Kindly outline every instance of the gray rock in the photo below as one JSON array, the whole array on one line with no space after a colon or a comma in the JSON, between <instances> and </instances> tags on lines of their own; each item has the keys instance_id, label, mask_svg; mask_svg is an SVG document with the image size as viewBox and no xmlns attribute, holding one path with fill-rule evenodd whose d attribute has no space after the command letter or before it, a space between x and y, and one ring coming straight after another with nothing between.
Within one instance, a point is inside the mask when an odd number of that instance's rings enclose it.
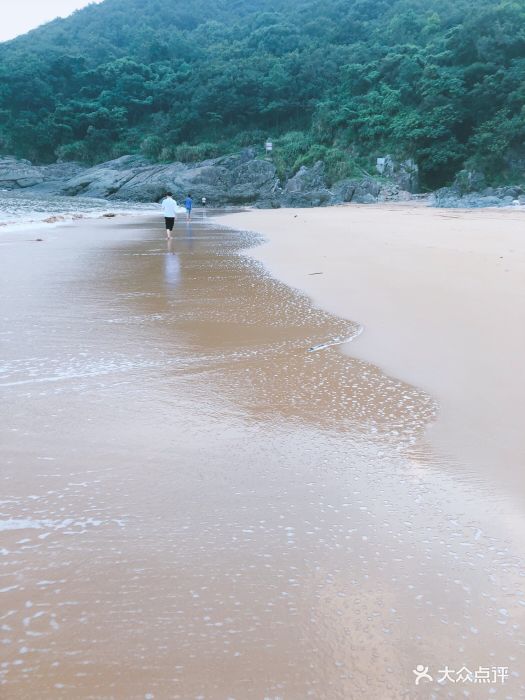
<instances>
[{"instance_id":1,"label":"gray rock","mask_svg":"<svg viewBox=\"0 0 525 700\"><path fill-rule=\"evenodd\" d=\"M517 186L509 186L498 188L487 187L481 192L472 192L464 194L460 193L456 182L452 187L442 188L434 192L430 197L429 203L433 206L441 208L476 208L509 206L524 193L523 187Z\"/></svg>"},{"instance_id":2,"label":"gray rock","mask_svg":"<svg viewBox=\"0 0 525 700\"><path fill-rule=\"evenodd\" d=\"M457 174L451 187L442 188L433 193L430 198L430 203L434 206L452 208L476 208L509 206L525 192L521 186L487 187L483 173L477 171L464 169Z\"/></svg>"},{"instance_id":3,"label":"gray rock","mask_svg":"<svg viewBox=\"0 0 525 700\"><path fill-rule=\"evenodd\" d=\"M282 192L281 199L282 206L291 207L306 207L323 206L331 203L333 198L333 192L327 188L325 177L325 167L323 161L318 161L312 167L302 166L296 174L287 181Z\"/></svg>"},{"instance_id":4,"label":"gray rock","mask_svg":"<svg viewBox=\"0 0 525 700\"><path fill-rule=\"evenodd\" d=\"M397 184L378 180L368 177L360 179L345 179L335 184L332 188L332 203L342 203L346 202L361 203L375 203L379 201L403 201L411 199L411 193L401 189Z\"/></svg>"},{"instance_id":5,"label":"gray rock","mask_svg":"<svg viewBox=\"0 0 525 700\"><path fill-rule=\"evenodd\" d=\"M148 161L140 157L132 156L126 156L86 169L65 181L62 186L61 193L68 196L78 196L108 198L119 191L122 186L138 172L149 167Z\"/></svg>"},{"instance_id":6,"label":"gray rock","mask_svg":"<svg viewBox=\"0 0 525 700\"><path fill-rule=\"evenodd\" d=\"M115 179L107 195L107 199L112 199L132 201L158 201L166 191L172 191L176 196L180 196L181 183L180 183L181 175L186 172L187 166L181 163L175 163L167 165L156 165L140 166L124 172Z\"/></svg>"},{"instance_id":7,"label":"gray rock","mask_svg":"<svg viewBox=\"0 0 525 700\"><path fill-rule=\"evenodd\" d=\"M323 161L318 161L311 167L302 166L296 174L287 181L284 190L284 194L295 194L313 191L321 191L327 189L325 178L325 167Z\"/></svg>"},{"instance_id":8,"label":"gray rock","mask_svg":"<svg viewBox=\"0 0 525 700\"><path fill-rule=\"evenodd\" d=\"M417 193L419 192L419 172L418 167L414 160L408 159L399 163L398 171L394 173L394 182L398 185L400 192L404 191L410 194Z\"/></svg>"},{"instance_id":9,"label":"gray rock","mask_svg":"<svg viewBox=\"0 0 525 700\"><path fill-rule=\"evenodd\" d=\"M141 157L128 156L88 169L65 183L62 193L73 196L78 195L132 201L158 201L166 191L171 191L180 199L190 192L197 202L203 197L212 205L253 203L270 197L279 185L274 164L256 158L253 151L247 149L239 154L205 161L194 165L175 163L164 165L153 165Z\"/></svg>"},{"instance_id":10,"label":"gray rock","mask_svg":"<svg viewBox=\"0 0 525 700\"><path fill-rule=\"evenodd\" d=\"M319 190L315 191L311 191L294 193L283 193L280 203L282 207L291 207L308 208L329 205L332 201L332 196L330 190Z\"/></svg>"},{"instance_id":11,"label":"gray rock","mask_svg":"<svg viewBox=\"0 0 525 700\"><path fill-rule=\"evenodd\" d=\"M0 158L0 189L12 190L29 188L37 190L43 189L52 193L57 192L65 178L72 176L82 170L82 166L75 163L60 163L42 166L33 166L29 161L7 156Z\"/></svg>"},{"instance_id":12,"label":"gray rock","mask_svg":"<svg viewBox=\"0 0 525 700\"><path fill-rule=\"evenodd\" d=\"M377 158L376 167L377 172L382 176L388 178L402 190L411 193L417 193L419 189L419 175L418 166L413 159L407 159L400 161L389 155Z\"/></svg>"},{"instance_id":13,"label":"gray rock","mask_svg":"<svg viewBox=\"0 0 525 700\"><path fill-rule=\"evenodd\" d=\"M354 202L354 204L369 204L376 202L382 187L377 181L372 178L364 178L362 179L346 179L336 183L332 188L332 203L337 204L345 202Z\"/></svg>"},{"instance_id":14,"label":"gray rock","mask_svg":"<svg viewBox=\"0 0 525 700\"><path fill-rule=\"evenodd\" d=\"M450 187L444 187L446 188L441 188L432 193L429 200L429 205L439 208L455 208L463 206L459 203L461 199L461 195L458 194L457 190Z\"/></svg>"},{"instance_id":15,"label":"gray rock","mask_svg":"<svg viewBox=\"0 0 525 700\"><path fill-rule=\"evenodd\" d=\"M177 163L153 164L142 156L124 156L90 168L76 163L59 163L36 167L28 161L6 156L0 158L0 189L25 189L43 194L77 195L115 200L146 202L158 201L167 190L172 191L178 199L190 192L197 203L205 196L209 205L216 206L249 204L263 208L324 206L348 202L359 203L374 203L380 201L402 201L415 197L402 183L403 167L407 173L413 164L408 161L401 163L386 163L398 181L369 177L345 179L327 187L324 162L319 161L311 167L303 167L282 186L271 161L257 158L254 149L245 149L239 153L192 164ZM525 202L525 190L520 185L497 188L484 187L481 191L471 189L485 184L482 176L472 171L460 171L452 187L440 189L431 196L429 202L438 207L468 207L509 206L516 200Z\"/></svg>"},{"instance_id":16,"label":"gray rock","mask_svg":"<svg viewBox=\"0 0 525 700\"><path fill-rule=\"evenodd\" d=\"M458 172L455 178L451 189L455 190L458 194L463 195L470 193L477 193L486 186L484 174L478 171L465 169Z\"/></svg>"},{"instance_id":17,"label":"gray rock","mask_svg":"<svg viewBox=\"0 0 525 700\"><path fill-rule=\"evenodd\" d=\"M151 165L151 161L144 157L139 155L125 155L113 160L105 162L97 166L98 169L107 169L117 171L126 171L149 166Z\"/></svg>"},{"instance_id":18,"label":"gray rock","mask_svg":"<svg viewBox=\"0 0 525 700\"><path fill-rule=\"evenodd\" d=\"M475 208L496 207L502 206L506 203L502 199L492 196L481 196L474 194L461 198L460 202L460 206L463 206L471 208Z\"/></svg>"},{"instance_id":19,"label":"gray rock","mask_svg":"<svg viewBox=\"0 0 525 700\"><path fill-rule=\"evenodd\" d=\"M257 200L270 196L277 191L279 184L274 165L267 161L254 159L247 162L241 163L230 172L228 185L230 202L234 204L240 204L252 202L257 202Z\"/></svg>"},{"instance_id":20,"label":"gray rock","mask_svg":"<svg viewBox=\"0 0 525 700\"><path fill-rule=\"evenodd\" d=\"M345 179L335 183L332 187L332 203L335 204L347 203L352 201L358 184L358 181L354 179Z\"/></svg>"},{"instance_id":21,"label":"gray rock","mask_svg":"<svg viewBox=\"0 0 525 700\"><path fill-rule=\"evenodd\" d=\"M509 197L515 199L524 194L524 189L520 186L507 186L499 188L498 192L500 192L503 197Z\"/></svg>"},{"instance_id":22,"label":"gray rock","mask_svg":"<svg viewBox=\"0 0 525 700\"><path fill-rule=\"evenodd\" d=\"M29 161L23 160L18 160L12 157L4 157L0 159L0 189L12 190L34 186L44 181L44 176L38 167L34 167Z\"/></svg>"}]
</instances>

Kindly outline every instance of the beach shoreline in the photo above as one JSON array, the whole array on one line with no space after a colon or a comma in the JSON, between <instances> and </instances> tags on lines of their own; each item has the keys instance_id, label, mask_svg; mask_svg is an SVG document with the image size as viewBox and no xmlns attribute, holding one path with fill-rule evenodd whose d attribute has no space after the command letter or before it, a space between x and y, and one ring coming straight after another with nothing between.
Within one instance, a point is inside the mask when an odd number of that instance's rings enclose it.
<instances>
[{"instance_id":1,"label":"beach shoreline","mask_svg":"<svg viewBox=\"0 0 525 700\"><path fill-rule=\"evenodd\" d=\"M247 253L264 265L274 277L307 294L318 307L362 325L365 331L351 343L341 347L342 352L378 366L388 374L428 392L439 404L439 416L427 430L427 438L448 467L482 475L523 504L525 497L525 482L519 466L525 464L525 448L522 437L522 417L525 413L525 378L519 367L525 352L525 242L523 213L512 210L445 210L409 205L352 205L320 209L258 210L222 217L218 223L240 230L252 230L264 236L266 242Z\"/></svg>"},{"instance_id":2,"label":"beach shoreline","mask_svg":"<svg viewBox=\"0 0 525 700\"><path fill-rule=\"evenodd\" d=\"M29 699L107 696L113 687L130 698L230 697L341 700L413 696L415 666L423 662L433 668L502 664L509 667L508 697L523 693L523 546L504 519L514 518L518 536L523 512L478 481L456 478L410 453L434 415L429 395L391 377L367 362L349 357L325 341L357 336L357 325L320 309L249 257L261 236L236 232L207 218L176 224L173 239L166 242L162 216L82 221L52 229L41 244L14 235L4 252L0 312L4 321L0 382L4 408L1 432L4 462L1 518L6 659L0 678L7 693ZM428 697L429 684L413 697Z\"/></svg>"}]
</instances>

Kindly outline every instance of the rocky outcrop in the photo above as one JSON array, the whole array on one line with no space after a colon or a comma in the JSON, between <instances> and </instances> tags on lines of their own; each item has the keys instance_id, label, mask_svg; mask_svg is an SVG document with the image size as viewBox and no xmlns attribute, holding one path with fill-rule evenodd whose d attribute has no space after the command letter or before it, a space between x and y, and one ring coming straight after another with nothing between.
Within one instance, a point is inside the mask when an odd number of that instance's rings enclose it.
<instances>
[{"instance_id":1,"label":"rocky outcrop","mask_svg":"<svg viewBox=\"0 0 525 700\"><path fill-rule=\"evenodd\" d=\"M377 180L368 176L360 179L345 179L335 184L332 189L332 204L349 202L366 204L389 201L405 201L410 200L412 196L410 192L403 190L396 184L389 181Z\"/></svg>"},{"instance_id":2,"label":"rocky outcrop","mask_svg":"<svg viewBox=\"0 0 525 700\"><path fill-rule=\"evenodd\" d=\"M149 161L139 156L126 156L89 168L85 168L79 173L63 182L59 193L70 196L79 196L107 198L119 191L120 187L128 181L134 171L149 167Z\"/></svg>"},{"instance_id":3,"label":"rocky outcrop","mask_svg":"<svg viewBox=\"0 0 525 700\"><path fill-rule=\"evenodd\" d=\"M429 205L441 208L472 208L501 207L515 205L524 205L525 201L524 190L520 187L505 187L501 188L487 188L480 193L473 193L462 195L452 188L442 188L431 195L429 201Z\"/></svg>"},{"instance_id":4,"label":"rocky outcrop","mask_svg":"<svg viewBox=\"0 0 525 700\"><path fill-rule=\"evenodd\" d=\"M66 178L71 177L83 169L80 165L73 163L55 164L43 166L33 166L30 161L17 159L10 156L0 157L0 189L7 190L13 190L29 188L33 188L50 183L56 183L54 189L59 188Z\"/></svg>"},{"instance_id":5,"label":"rocky outcrop","mask_svg":"<svg viewBox=\"0 0 525 700\"><path fill-rule=\"evenodd\" d=\"M193 164L176 163L154 164L142 156L126 156L91 167L70 163L61 163L45 166L34 166L29 162L7 157L0 161L0 188L11 189L24 187L40 193L143 202L159 201L166 191L173 191L178 198L190 192L197 203L205 196L208 203L215 206L251 204L262 208L287 206L292 207L312 207L348 202L366 203L409 198L409 193L403 191L394 183L367 177L340 181L331 187L327 186L324 163L320 160L311 167L304 166L282 186L271 161L258 158L252 149L246 149L240 153Z\"/></svg>"},{"instance_id":6,"label":"rocky outcrop","mask_svg":"<svg viewBox=\"0 0 525 700\"><path fill-rule=\"evenodd\" d=\"M153 164L140 156L126 156L88 169L64 183L61 193L72 196L102 197L111 200L142 201L158 201L166 191L171 191L180 196L190 193L197 202L203 197L215 205L256 203L272 196L278 184L275 167L270 162L256 158L255 153L247 149L239 154L206 161L194 165L175 163L163 165Z\"/></svg>"},{"instance_id":7,"label":"rocky outcrop","mask_svg":"<svg viewBox=\"0 0 525 700\"><path fill-rule=\"evenodd\" d=\"M345 179L335 184L332 189L334 203L343 203L347 202L360 203L377 203L381 190L381 184L376 180L369 177L358 179Z\"/></svg>"},{"instance_id":8,"label":"rocky outcrop","mask_svg":"<svg viewBox=\"0 0 525 700\"><path fill-rule=\"evenodd\" d=\"M40 168L32 166L30 162L26 160L17 160L11 157L4 157L0 159L0 189L9 190L20 189L34 186L43 182L44 178Z\"/></svg>"},{"instance_id":9,"label":"rocky outcrop","mask_svg":"<svg viewBox=\"0 0 525 700\"><path fill-rule=\"evenodd\" d=\"M281 194L280 200L281 206L292 207L310 207L326 205L331 203L332 199L332 192L328 189L325 179L325 167L323 161L318 161L310 168L302 166L296 174L286 182L285 186Z\"/></svg>"},{"instance_id":10,"label":"rocky outcrop","mask_svg":"<svg viewBox=\"0 0 525 700\"><path fill-rule=\"evenodd\" d=\"M341 180L328 188L325 179L325 169L324 162L320 161L310 168L303 167L291 178L287 181L281 196L281 206L297 206L306 207L339 204L351 202L364 204L375 203L383 201L403 201L411 198L411 194L403 190L395 183L376 179L369 176Z\"/></svg>"},{"instance_id":11,"label":"rocky outcrop","mask_svg":"<svg viewBox=\"0 0 525 700\"><path fill-rule=\"evenodd\" d=\"M205 196L208 203L215 206L251 204L261 208L278 207L313 207L347 202L366 203L410 198L410 194L394 183L369 177L342 180L331 187L327 186L324 163L320 160L311 167L304 166L281 186L274 164L266 159L257 158L254 149L245 149L241 153L209 160L195 164L174 163L166 164L154 164L142 156L129 155L91 167L82 166L74 163L60 163L44 166L34 166L28 161L7 157L0 160L0 189L13 189L28 188L38 193L144 202L159 201L166 191L173 191L178 198L190 192L197 203Z\"/></svg>"},{"instance_id":12,"label":"rocky outcrop","mask_svg":"<svg viewBox=\"0 0 525 700\"><path fill-rule=\"evenodd\" d=\"M486 182L483 173L473 170L463 170L457 173L452 186L439 189L432 194L429 201L431 205L441 208L476 208L509 206L517 204L525 204L525 190L520 186L508 186L496 188L486 186Z\"/></svg>"},{"instance_id":13,"label":"rocky outcrop","mask_svg":"<svg viewBox=\"0 0 525 700\"><path fill-rule=\"evenodd\" d=\"M419 190L419 174L418 167L414 160L410 159L400 161L389 155L377 158L376 165L376 171L383 177L388 179L399 188L399 191L405 191L411 193L417 193Z\"/></svg>"},{"instance_id":14,"label":"rocky outcrop","mask_svg":"<svg viewBox=\"0 0 525 700\"><path fill-rule=\"evenodd\" d=\"M366 175L360 178L348 178L327 186L324 162L319 161L310 167L303 166L295 175L283 183L279 181L274 164L270 160L258 158L253 149L245 149L240 153L193 164L182 163L154 164L142 156L126 156L92 167L88 167L73 163L59 163L43 166L34 166L29 161L0 156L0 189L9 190L23 189L42 194L56 194L141 202L158 202L168 189L180 198L190 192L197 203L205 196L209 206L252 205L263 208L276 207L303 207L324 206L349 202L365 204L388 201L403 201L418 197L403 187L403 174L408 166L386 162L385 167L394 169L398 181L383 177L377 178ZM494 188L486 187L482 173L466 170L459 172L452 186L438 190L429 198L429 204L439 207L470 207L506 206L518 203L525 204L525 190L519 186Z\"/></svg>"}]
</instances>

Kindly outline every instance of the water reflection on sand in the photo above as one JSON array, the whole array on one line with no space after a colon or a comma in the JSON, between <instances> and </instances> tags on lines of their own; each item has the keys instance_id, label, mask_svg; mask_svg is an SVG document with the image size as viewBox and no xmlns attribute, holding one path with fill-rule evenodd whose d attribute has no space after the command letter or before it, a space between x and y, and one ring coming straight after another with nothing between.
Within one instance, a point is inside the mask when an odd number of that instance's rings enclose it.
<instances>
[{"instance_id":1,"label":"water reflection on sand","mask_svg":"<svg viewBox=\"0 0 525 700\"><path fill-rule=\"evenodd\" d=\"M523 563L509 543L488 529L481 504L490 495L483 484L456 482L441 472L422 437L437 408L431 398L363 363L346 358L329 341L359 333L359 327L313 308L307 299L269 278L259 266L238 253L254 239L194 223L179 225L173 242L165 242L159 225L98 223L59 231L39 248L11 245L2 264L2 355L0 379L4 410L1 431L4 459L0 500L1 691L9 698L88 698L325 699L421 697L493 697L523 698ZM413 669L421 662L435 672L444 667L508 666L512 675L505 686L415 686ZM319 353L307 350L328 343Z\"/></svg>"}]
</instances>

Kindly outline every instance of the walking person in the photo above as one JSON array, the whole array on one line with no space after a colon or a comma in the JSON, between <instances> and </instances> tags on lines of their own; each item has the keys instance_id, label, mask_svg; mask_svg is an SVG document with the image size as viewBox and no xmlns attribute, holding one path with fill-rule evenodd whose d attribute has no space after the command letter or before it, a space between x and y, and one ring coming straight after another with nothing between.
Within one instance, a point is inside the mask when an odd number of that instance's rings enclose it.
<instances>
[{"instance_id":1,"label":"walking person","mask_svg":"<svg viewBox=\"0 0 525 700\"><path fill-rule=\"evenodd\" d=\"M185 206L187 214L187 221L189 221L191 217L191 213L193 204L193 200L191 194L188 194L185 200Z\"/></svg>"},{"instance_id":2,"label":"walking person","mask_svg":"<svg viewBox=\"0 0 525 700\"><path fill-rule=\"evenodd\" d=\"M173 198L171 192L167 192L163 200L161 205L165 220L166 236L170 240L176 218L177 204Z\"/></svg>"}]
</instances>

